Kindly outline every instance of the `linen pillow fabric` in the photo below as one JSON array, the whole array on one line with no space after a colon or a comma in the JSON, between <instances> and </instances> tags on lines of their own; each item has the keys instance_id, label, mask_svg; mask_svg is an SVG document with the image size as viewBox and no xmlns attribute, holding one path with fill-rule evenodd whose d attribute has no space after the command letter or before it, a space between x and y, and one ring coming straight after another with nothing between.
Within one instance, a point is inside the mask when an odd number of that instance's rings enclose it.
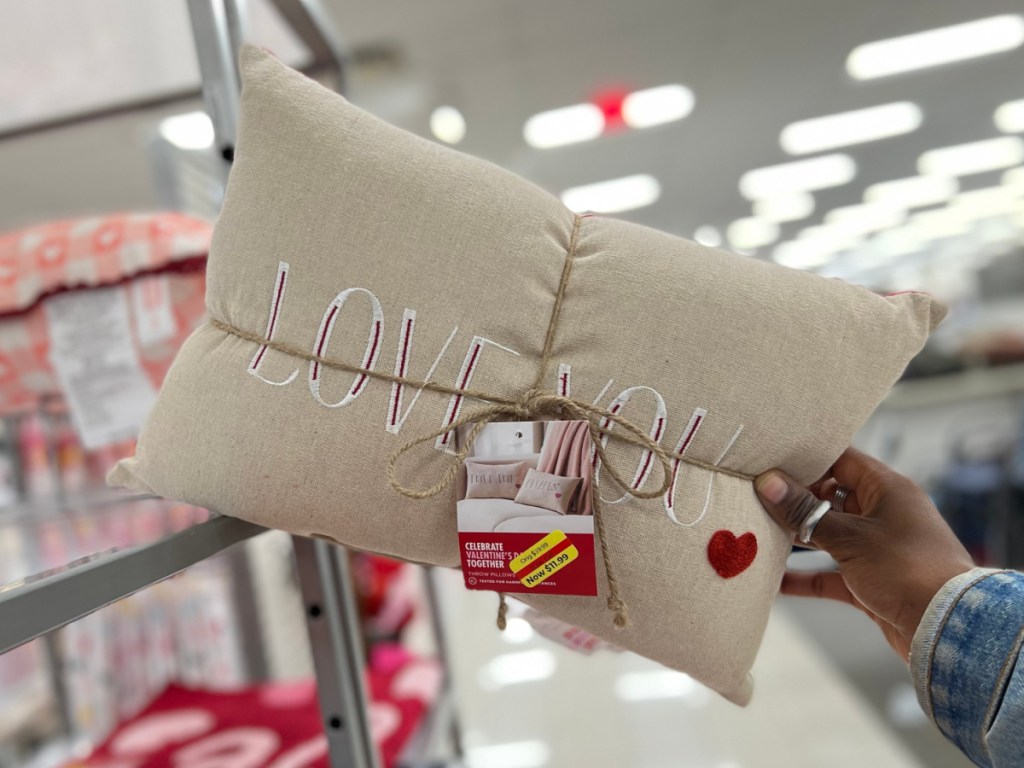
<instances>
[{"instance_id":1,"label":"linen pillow fabric","mask_svg":"<svg viewBox=\"0 0 1024 768\"><path fill-rule=\"evenodd\" d=\"M581 481L580 477L564 477L531 469L527 473L518 493L515 498L516 503L539 507L550 510L559 514L567 514L574 492Z\"/></svg>"},{"instance_id":2,"label":"linen pillow fabric","mask_svg":"<svg viewBox=\"0 0 1024 768\"><path fill-rule=\"evenodd\" d=\"M479 498L514 499L519 491L527 465L523 462L504 464L486 464L467 459L465 463L466 469L466 499Z\"/></svg>"},{"instance_id":3,"label":"linen pillow fabric","mask_svg":"<svg viewBox=\"0 0 1024 768\"><path fill-rule=\"evenodd\" d=\"M243 92L236 156L209 260L207 302L211 320L186 342L174 363L141 437L137 455L112 472L112 481L296 533L324 535L359 549L450 567L459 562L454 487L424 500L408 498L393 489L384 470L394 450L486 405L476 400L340 371L258 343L264 339L372 370L516 399L535 386L549 321L568 258L572 266L542 388L600 406L650 430L651 439L705 466L672 461L669 492L647 501L622 493L600 461L595 473L610 558L630 621L624 630L612 626L603 557L597 556L599 598L525 594L528 604L613 643L684 671L741 704L752 695L751 669L793 540L763 512L748 478L776 465L808 484L822 476L887 392L945 311L920 293L881 297L862 288L711 249L626 222L602 217L575 217L559 200L511 173L387 125L257 49L243 52ZM615 436L622 428L608 424L606 459L633 489L652 491L661 483L660 461ZM422 489L435 485L452 465L447 434L409 451L396 468L401 483Z\"/></svg>"}]
</instances>

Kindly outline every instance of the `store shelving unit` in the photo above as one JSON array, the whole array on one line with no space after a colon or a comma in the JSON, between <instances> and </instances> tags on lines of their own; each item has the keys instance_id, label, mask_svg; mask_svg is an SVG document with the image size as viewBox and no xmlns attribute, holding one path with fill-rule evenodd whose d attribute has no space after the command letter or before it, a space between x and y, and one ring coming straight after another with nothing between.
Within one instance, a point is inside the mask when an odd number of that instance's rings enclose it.
<instances>
[{"instance_id":1,"label":"store shelving unit","mask_svg":"<svg viewBox=\"0 0 1024 768\"><path fill-rule=\"evenodd\" d=\"M150 585L163 580L233 545L262 532L263 528L232 518L217 517L150 544L124 550L96 554L72 562L60 568L0 586L0 654L63 626Z\"/></svg>"},{"instance_id":2,"label":"store shelving unit","mask_svg":"<svg viewBox=\"0 0 1024 768\"><path fill-rule=\"evenodd\" d=\"M148 544L94 554L49 571L0 586L0 654L64 626L264 532L264 528L238 519L215 515L211 519ZM379 760L370 732L364 677L363 645L345 550L322 541L294 538L294 551L306 614L322 714L332 768L378 768ZM244 21L237 0L187 0L203 81L203 93L214 128L225 181L233 155L240 83L237 67L237 50L245 36ZM444 666L444 679L438 701L411 739L399 763L402 768L437 768L456 764L461 751L447 662ZM310 51L314 59L307 71L329 71L340 90L345 60L340 43L317 0L271 0L278 11ZM445 661L445 644L431 572L424 570L435 641L441 660ZM101 494L94 498L73 499L74 510L149 497ZM27 516L39 519L36 507L5 512L10 521ZM44 512L59 516L64 511L59 503Z\"/></svg>"},{"instance_id":3,"label":"store shelving unit","mask_svg":"<svg viewBox=\"0 0 1024 768\"><path fill-rule=\"evenodd\" d=\"M882 407L888 409L923 408L947 405L951 403L1010 395L1024 394L1024 362L1010 365L973 369L926 379L904 381L896 385Z\"/></svg>"}]
</instances>

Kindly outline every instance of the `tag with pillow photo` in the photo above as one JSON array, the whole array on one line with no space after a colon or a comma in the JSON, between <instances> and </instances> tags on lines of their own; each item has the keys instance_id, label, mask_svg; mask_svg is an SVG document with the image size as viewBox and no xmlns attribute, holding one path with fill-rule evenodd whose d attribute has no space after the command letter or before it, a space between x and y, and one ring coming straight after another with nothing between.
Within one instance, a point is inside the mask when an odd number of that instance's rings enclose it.
<instances>
[{"instance_id":1,"label":"tag with pillow photo","mask_svg":"<svg viewBox=\"0 0 1024 768\"><path fill-rule=\"evenodd\" d=\"M539 447L507 439L503 423L487 424L480 430L461 468L456 493L457 521L463 576L468 589L521 593L588 596L597 595L593 503L593 481L596 456L586 421L554 421L529 423L529 430L539 436Z\"/></svg>"}]
</instances>

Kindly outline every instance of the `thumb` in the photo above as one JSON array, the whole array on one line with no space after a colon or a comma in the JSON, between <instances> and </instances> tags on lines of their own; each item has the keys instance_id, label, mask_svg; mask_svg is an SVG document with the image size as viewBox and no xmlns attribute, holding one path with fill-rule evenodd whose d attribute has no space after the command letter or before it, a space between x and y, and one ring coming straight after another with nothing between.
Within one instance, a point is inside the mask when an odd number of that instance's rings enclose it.
<instances>
[{"instance_id":1,"label":"thumb","mask_svg":"<svg viewBox=\"0 0 1024 768\"><path fill-rule=\"evenodd\" d=\"M763 506L776 522L793 533L798 533L804 522L822 502L809 491L783 472L776 470L771 470L755 478L755 490ZM850 536L859 519L853 515L843 514L831 510L817 523L812 535L812 543L835 556Z\"/></svg>"}]
</instances>

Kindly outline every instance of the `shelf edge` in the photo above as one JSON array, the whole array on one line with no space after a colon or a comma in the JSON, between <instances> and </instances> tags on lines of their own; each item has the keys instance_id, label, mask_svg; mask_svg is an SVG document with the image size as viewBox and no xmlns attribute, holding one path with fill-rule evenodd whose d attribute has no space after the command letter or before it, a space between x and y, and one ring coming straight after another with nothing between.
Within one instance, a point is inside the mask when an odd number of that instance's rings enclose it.
<instances>
[{"instance_id":1,"label":"shelf edge","mask_svg":"<svg viewBox=\"0 0 1024 768\"><path fill-rule=\"evenodd\" d=\"M0 654L78 619L152 584L159 582L233 545L265 531L262 527L238 519L219 516L155 542L70 564L61 569L0 586Z\"/></svg>"}]
</instances>

